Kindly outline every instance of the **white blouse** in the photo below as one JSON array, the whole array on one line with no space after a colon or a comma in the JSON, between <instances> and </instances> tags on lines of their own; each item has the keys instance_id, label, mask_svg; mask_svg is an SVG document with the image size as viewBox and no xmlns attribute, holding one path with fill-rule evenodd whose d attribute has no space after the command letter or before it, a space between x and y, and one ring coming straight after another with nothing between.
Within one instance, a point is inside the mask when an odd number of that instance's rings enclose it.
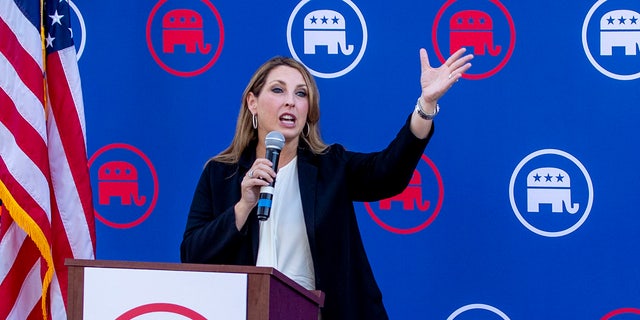
<instances>
[{"instance_id":1,"label":"white blouse","mask_svg":"<svg viewBox=\"0 0 640 320\"><path fill-rule=\"evenodd\" d=\"M315 290L315 274L306 229L301 200L298 177L297 164L297 157L278 171L274 191L270 216L266 221L260 221L259 246L256 266L262 266L273 267L309 290Z\"/></svg>"}]
</instances>

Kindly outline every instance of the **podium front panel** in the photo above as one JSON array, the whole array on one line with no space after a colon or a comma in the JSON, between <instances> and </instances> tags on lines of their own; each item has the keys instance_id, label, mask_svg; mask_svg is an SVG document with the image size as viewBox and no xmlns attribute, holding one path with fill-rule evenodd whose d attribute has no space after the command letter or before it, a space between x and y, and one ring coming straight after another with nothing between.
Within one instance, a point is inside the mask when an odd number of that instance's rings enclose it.
<instances>
[{"instance_id":1,"label":"podium front panel","mask_svg":"<svg viewBox=\"0 0 640 320\"><path fill-rule=\"evenodd\" d=\"M84 272L84 288L83 319L119 319L123 320L138 318L174 318L179 315L191 319L247 319L247 275L240 273L228 273L130 269L85 267Z\"/></svg>"}]
</instances>

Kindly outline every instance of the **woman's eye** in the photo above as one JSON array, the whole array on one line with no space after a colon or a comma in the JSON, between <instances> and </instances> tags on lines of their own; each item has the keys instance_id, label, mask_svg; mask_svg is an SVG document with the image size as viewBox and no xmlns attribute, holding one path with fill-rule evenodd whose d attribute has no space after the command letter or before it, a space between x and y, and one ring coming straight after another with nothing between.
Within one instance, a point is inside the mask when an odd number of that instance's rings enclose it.
<instances>
[{"instance_id":1,"label":"woman's eye","mask_svg":"<svg viewBox=\"0 0 640 320\"><path fill-rule=\"evenodd\" d=\"M281 93L283 92L282 88L277 87L273 87L275 88L272 88L272 92L277 93Z\"/></svg>"},{"instance_id":2,"label":"woman's eye","mask_svg":"<svg viewBox=\"0 0 640 320\"><path fill-rule=\"evenodd\" d=\"M298 91L296 94L300 97L305 97L307 96L307 92L305 91Z\"/></svg>"}]
</instances>

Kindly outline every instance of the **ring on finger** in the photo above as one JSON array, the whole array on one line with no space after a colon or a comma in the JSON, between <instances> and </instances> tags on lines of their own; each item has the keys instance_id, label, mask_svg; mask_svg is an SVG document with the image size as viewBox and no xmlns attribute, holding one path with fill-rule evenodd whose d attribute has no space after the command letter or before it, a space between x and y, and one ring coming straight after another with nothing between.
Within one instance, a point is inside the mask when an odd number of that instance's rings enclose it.
<instances>
[{"instance_id":1,"label":"ring on finger","mask_svg":"<svg viewBox=\"0 0 640 320\"><path fill-rule=\"evenodd\" d=\"M253 178L254 169L253 169L249 171L248 176L249 178Z\"/></svg>"}]
</instances>

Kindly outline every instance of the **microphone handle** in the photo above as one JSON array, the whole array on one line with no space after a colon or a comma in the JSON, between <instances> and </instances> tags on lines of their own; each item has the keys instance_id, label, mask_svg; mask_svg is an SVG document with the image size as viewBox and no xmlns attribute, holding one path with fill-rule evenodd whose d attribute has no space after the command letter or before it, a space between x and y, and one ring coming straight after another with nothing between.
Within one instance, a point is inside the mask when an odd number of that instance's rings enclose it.
<instances>
[{"instance_id":1,"label":"microphone handle","mask_svg":"<svg viewBox=\"0 0 640 320\"><path fill-rule=\"evenodd\" d=\"M263 186L260 191L260 197L259 195L257 214L259 220L264 221L268 219L270 215L270 211L272 204L273 195L275 183L275 177L273 181L267 186ZM278 164L279 160L280 150L273 148L267 148L266 153L266 158L272 162L272 169L277 173Z\"/></svg>"},{"instance_id":2,"label":"microphone handle","mask_svg":"<svg viewBox=\"0 0 640 320\"><path fill-rule=\"evenodd\" d=\"M266 151L266 158L272 162L272 168L277 174L279 158L280 154L280 150L275 148L267 148ZM275 178L274 180L270 185L270 186L274 186L275 182Z\"/></svg>"}]
</instances>

